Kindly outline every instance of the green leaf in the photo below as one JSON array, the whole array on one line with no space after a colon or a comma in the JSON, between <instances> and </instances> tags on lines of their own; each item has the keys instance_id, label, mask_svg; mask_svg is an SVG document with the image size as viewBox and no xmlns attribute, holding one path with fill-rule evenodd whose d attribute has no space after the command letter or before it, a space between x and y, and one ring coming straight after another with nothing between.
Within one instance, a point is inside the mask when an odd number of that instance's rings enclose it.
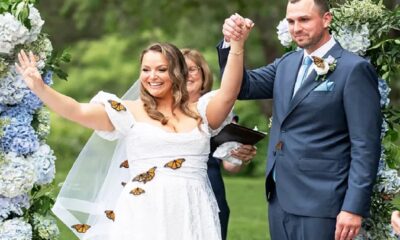
<instances>
[{"instance_id":1,"label":"green leaf","mask_svg":"<svg viewBox=\"0 0 400 240\"><path fill-rule=\"evenodd\" d=\"M382 75L382 79L387 80L388 80L388 79L390 72L386 72Z\"/></svg>"}]
</instances>

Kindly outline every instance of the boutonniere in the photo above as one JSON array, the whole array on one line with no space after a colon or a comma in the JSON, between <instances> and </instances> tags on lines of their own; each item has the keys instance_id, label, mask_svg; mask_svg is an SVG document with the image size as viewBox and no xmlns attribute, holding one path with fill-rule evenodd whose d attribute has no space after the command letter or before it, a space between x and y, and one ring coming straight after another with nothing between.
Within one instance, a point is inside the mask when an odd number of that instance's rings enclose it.
<instances>
[{"instance_id":1,"label":"boutonniere","mask_svg":"<svg viewBox=\"0 0 400 240\"><path fill-rule=\"evenodd\" d=\"M313 63L312 65L317 74L316 81L325 81L327 76L328 72L333 72L336 67L337 60L331 56L327 57L329 58L323 59L312 55Z\"/></svg>"}]
</instances>

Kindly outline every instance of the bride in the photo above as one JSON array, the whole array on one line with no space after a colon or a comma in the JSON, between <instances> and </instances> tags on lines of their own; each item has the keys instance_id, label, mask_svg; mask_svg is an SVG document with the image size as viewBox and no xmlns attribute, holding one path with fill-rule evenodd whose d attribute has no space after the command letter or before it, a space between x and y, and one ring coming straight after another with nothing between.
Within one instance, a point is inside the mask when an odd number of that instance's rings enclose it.
<instances>
[{"instance_id":1,"label":"bride","mask_svg":"<svg viewBox=\"0 0 400 240\"><path fill-rule=\"evenodd\" d=\"M108 176L110 171L114 171L114 177L128 174L129 178L124 182L113 182L109 187L110 191L106 195L97 193L92 195L98 202L94 205L81 199L78 195L75 199L58 199L54 211L77 235L81 239L111 239L115 240L148 239L200 240L205 239L216 240L221 239L220 226L218 216L218 207L208 181L206 170L211 136L215 135L226 123L240 88L242 75L244 39L232 42L225 73L222 78L221 88L217 91L204 95L197 103L190 103L186 87L188 72L183 55L174 45L166 43L155 43L143 51L141 56L140 91L140 98L133 101L124 101L112 94L100 92L88 103L81 103L52 89L45 85L36 67L35 56L31 53L20 52L18 70L23 77L28 87L52 110L62 116L83 126L95 129L98 135L107 140L120 139L121 156L114 158L106 170L101 167L88 169L86 173L95 172L105 172L104 176ZM72 192L76 191L85 196L86 191L79 191L83 184L66 186ZM81 213L89 213L89 217L77 217ZM247 37L250 28L244 28ZM88 179L85 183L98 179Z\"/></svg>"}]
</instances>

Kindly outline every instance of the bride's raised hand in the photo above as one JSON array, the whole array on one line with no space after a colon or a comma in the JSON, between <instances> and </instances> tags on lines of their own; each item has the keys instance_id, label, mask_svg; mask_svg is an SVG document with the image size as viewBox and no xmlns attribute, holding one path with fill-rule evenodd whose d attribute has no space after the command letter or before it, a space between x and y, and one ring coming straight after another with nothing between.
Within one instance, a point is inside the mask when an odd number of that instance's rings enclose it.
<instances>
[{"instance_id":1,"label":"bride's raised hand","mask_svg":"<svg viewBox=\"0 0 400 240\"><path fill-rule=\"evenodd\" d=\"M19 64L15 63L17 71L20 73L24 80L27 86L33 91L38 90L44 86L44 83L40 74L36 66L37 63L34 55L31 51L27 55L24 50L21 50L18 54L18 60Z\"/></svg>"}]
</instances>

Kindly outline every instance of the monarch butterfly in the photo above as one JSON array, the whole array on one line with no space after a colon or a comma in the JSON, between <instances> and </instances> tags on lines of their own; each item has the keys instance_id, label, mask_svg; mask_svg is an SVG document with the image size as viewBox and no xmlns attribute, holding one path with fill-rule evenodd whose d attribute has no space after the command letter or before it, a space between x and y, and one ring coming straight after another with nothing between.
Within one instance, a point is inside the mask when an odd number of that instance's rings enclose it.
<instances>
[{"instance_id":1,"label":"monarch butterfly","mask_svg":"<svg viewBox=\"0 0 400 240\"><path fill-rule=\"evenodd\" d=\"M121 103L113 100L108 100L108 101L113 109L119 112L120 111L126 111L126 107Z\"/></svg>"},{"instance_id":2,"label":"monarch butterfly","mask_svg":"<svg viewBox=\"0 0 400 240\"><path fill-rule=\"evenodd\" d=\"M169 162L164 165L164 167L170 168L174 170L181 168L182 164L185 160L184 158L178 158L180 159L176 159Z\"/></svg>"},{"instance_id":3,"label":"monarch butterfly","mask_svg":"<svg viewBox=\"0 0 400 240\"><path fill-rule=\"evenodd\" d=\"M144 184L149 181L150 181L154 178L155 174L155 169L158 167L154 167L150 169L147 172L143 173L140 174L135 177L132 181L135 182L133 181L143 182Z\"/></svg>"},{"instance_id":4,"label":"monarch butterfly","mask_svg":"<svg viewBox=\"0 0 400 240\"><path fill-rule=\"evenodd\" d=\"M120 168L129 168L129 164L128 160L123 161L120 165Z\"/></svg>"},{"instance_id":5,"label":"monarch butterfly","mask_svg":"<svg viewBox=\"0 0 400 240\"><path fill-rule=\"evenodd\" d=\"M121 182L121 184L123 187L128 183L125 182Z\"/></svg>"},{"instance_id":6,"label":"monarch butterfly","mask_svg":"<svg viewBox=\"0 0 400 240\"><path fill-rule=\"evenodd\" d=\"M145 190L141 188L138 187L133 189L129 192L132 194L136 196L140 195L146 192L145 191Z\"/></svg>"},{"instance_id":7,"label":"monarch butterfly","mask_svg":"<svg viewBox=\"0 0 400 240\"><path fill-rule=\"evenodd\" d=\"M324 69L325 67L324 60L321 58L314 56L312 56L314 64L319 68L320 68Z\"/></svg>"},{"instance_id":8,"label":"monarch butterfly","mask_svg":"<svg viewBox=\"0 0 400 240\"><path fill-rule=\"evenodd\" d=\"M105 213L107 218L113 221L115 221L115 215L114 211L110 210L106 210Z\"/></svg>"},{"instance_id":9,"label":"monarch butterfly","mask_svg":"<svg viewBox=\"0 0 400 240\"><path fill-rule=\"evenodd\" d=\"M77 224L70 226L75 229L78 233L86 233L87 231L91 226L86 224Z\"/></svg>"}]
</instances>

